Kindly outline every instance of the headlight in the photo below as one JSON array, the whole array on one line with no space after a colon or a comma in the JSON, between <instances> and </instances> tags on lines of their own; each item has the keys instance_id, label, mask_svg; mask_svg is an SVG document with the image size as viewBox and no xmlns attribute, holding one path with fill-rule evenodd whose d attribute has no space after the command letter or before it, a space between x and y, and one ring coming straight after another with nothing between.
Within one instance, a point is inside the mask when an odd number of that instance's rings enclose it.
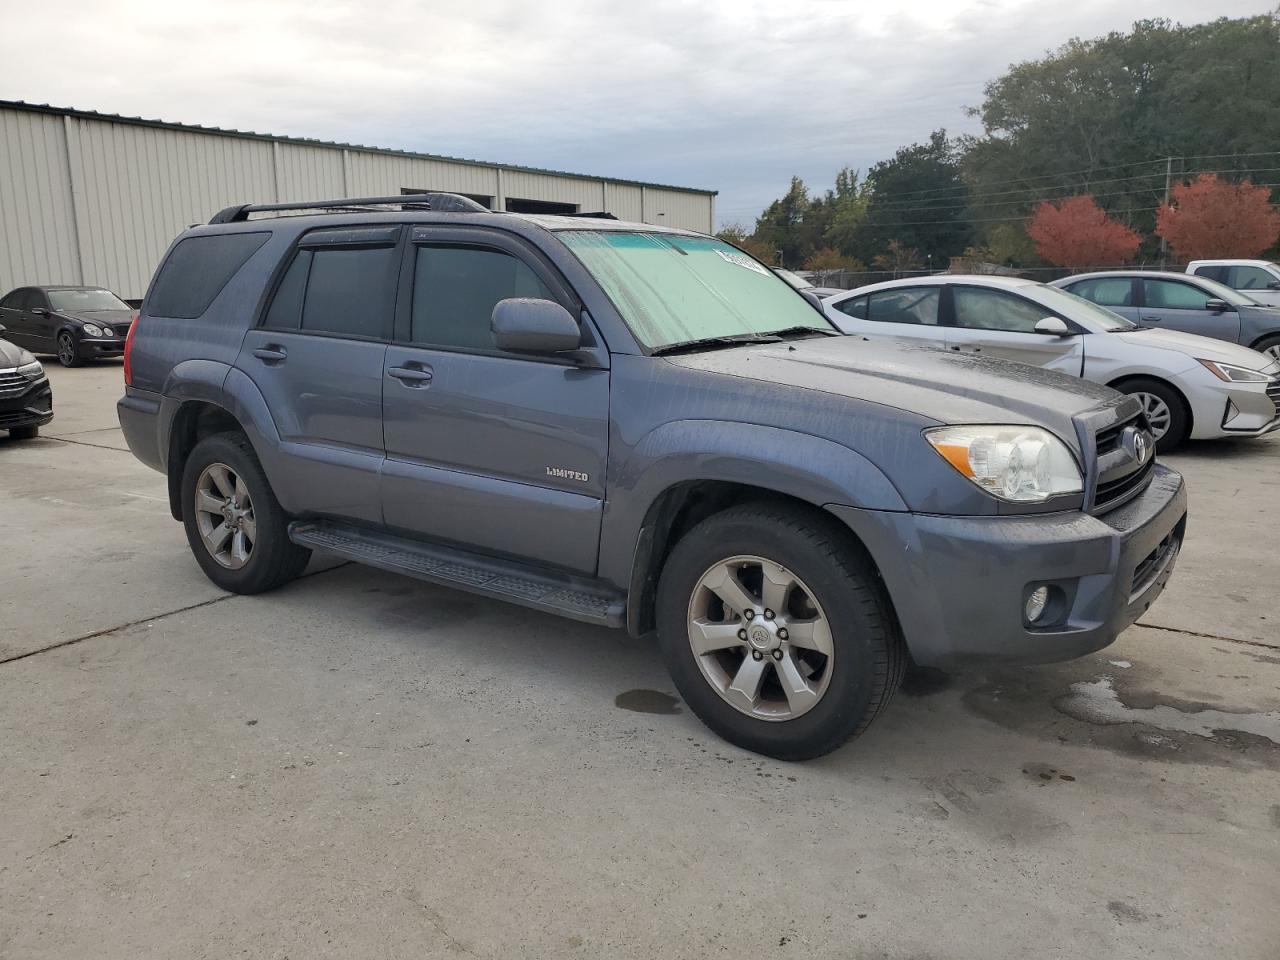
<instances>
[{"instance_id":1,"label":"headlight","mask_svg":"<svg viewBox=\"0 0 1280 960\"><path fill-rule=\"evenodd\" d=\"M43 368L39 361L33 360L17 367L17 372L28 379L34 381L41 379L43 375Z\"/></svg>"},{"instance_id":2,"label":"headlight","mask_svg":"<svg viewBox=\"0 0 1280 960\"><path fill-rule=\"evenodd\" d=\"M103 336L103 330L97 325L90 323L85 323L82 328L84 333L88 336L97 338Z\"/></svg>"},{"instance_id":3,"label":"headlight","mask_svg":"<svg viewBox=\"0 0 1280 960\"><path fill-rule=\"evenodd\" d=\"M925 431L925 437L934 448L952 467L986 492L1000 499L1013 502L1041 502L1057 495L1079 493L1083 490L1082 474L1072 453L1059 438L1047 430L1033 426L967 425L932 428Z\"/></svg>"},{"instance_id":4,"label":"headlight","mask_svg":"<svg viewBox=\"0 0 1280 960\"><path fill-rule=\"evenodd\" d=\"M1226 382L1243 383L1266 383L1272 378L1269 374L1236 365L1202 359L1197 361L1218 378Z\"/></svg>"}]
</instances>

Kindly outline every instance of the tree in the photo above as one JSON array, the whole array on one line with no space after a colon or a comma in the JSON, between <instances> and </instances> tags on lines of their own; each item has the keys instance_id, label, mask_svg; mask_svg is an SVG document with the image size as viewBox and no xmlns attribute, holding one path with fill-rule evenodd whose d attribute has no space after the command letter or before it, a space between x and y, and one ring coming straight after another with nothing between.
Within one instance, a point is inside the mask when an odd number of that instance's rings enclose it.
<instances>
[{"instance_id":1,"label":"tree","mask_svg":"<svg viewBox=\"0 0 1280 960\"><path fill-rule=\"evenodd\" d=\"M1154 228L1153 193L1163 191L1167 157L1207 158L1187 161L1187 171L1271 165L1244 155L1277 150L1280 134L1280 13L1183 25L1163 20L1138 21L1130 30L1088 40L1074 39L1043 58L1014 65L1005 74L987 84L979 115L985 133L961 141L972 216L988 222L1021 220L1040 202L1085 193L1107 194L1107 209L1144 233Z\"/></svg>"},{"instance_id":2,"label":"tree","mask_svg":"<svg viewBox=\"0 0 1280 960\"><path fill-rule=\"evenodd\" d=\"M853 272L861 272L865 270L865 265L857 259L843 255L840 251L832 247L827 247L818 250L804 262L803 269L811 271L832 271L843 270Z\"/></svg>"},{"instance_id":3,"label":"tree","mask_svg":"<svg viewBox=\"0 0 1280 960\"><path fill-rule=\"evenodd\" d=\"M739 247L757 259L767 264L775 264L777 258L776 251L747 233L741 225L733 224L725 227L716 234L718 238Z\"/></svg>"},{"instance_id":4,"label":"tree","mask_svg":"<svg viewBox=\"0 0 1280 960\"><path fill-rule=\"evenodd\" d=\"M859 172L846 166L836 174L835 189L828 194L831 205L830 222L822 237L824 244L835 248L845 255L852 256L857 249L859 227L865 219L870 197L870 184L866 180L859 184Z\"/></svg>"},{"instance_id":5,"label":"tree","mask_svg":"<svg viewBox=\"0 0 1280 960\"><path fill-rule=\"evenodd\" d=\"M1035 244L1038 254L1050 263L1074 269L1093 266L1122 264L1132 259L1142 242L1137 233L1117 221L1110 219L1091 196L1083 195L1064 200L1057 204L1047 202L1039 204L1026 233Z\"/></svg>"},{"instance_id":6,"label":"tree","mask_svg":"<svg viewBox=\"0 0 1280 960\"><path fill-rule=\"evenodd\" d=\"M1253 257L1274 245L1280 236L1280 212L1271 206L1269 189L1245 181L1234 183L1220 180L1215 174L1202 174L1194 182L1178 184L1171 189L1173 204L1162 206L1157 212L1157 231L1178 259Z\"/></svg>"},{"instance_id":7,"label":"tree","mask_svg":"<svg viewBox=\"0 0 1280 960\"><path fill-rule=\"evenodd\" d=\"M802 237L800 229L810 205L808 189L799 177L793 176L789 190L784 196L770 204L757 220L753 237L773 250L780 251L782 266L793 266L802 263L812 251L812 245Z\"/></svg>"},{"instance_id":8,"label":"tree","mask_svg":"<svg viewBox=\"0 0 1280 960\"><path fill-rule=\"evenodd\" d=\"M928 142L899 149L893 158L876 164L869 171L870 194L866 203L865 214L856 232L855 252L862 257L884 249L890 240L898 240L901 246L918 248L941 260L962 252L971 240L972 232L967 210L967 187L962 179L957 149L942 129L931 134Z\"/></svg>"},{"instance_id":9,"label":"tree","mask_svg":"<svg viewBox=\"0 0 1280 960\"><path fill-rule=\"evenodd\" d=\"M896 273L922 269L924 265L918 250L906 247L903 243L895 239L888 242L888 252L877 255L872 262L874 267L883 271L891 271Z\"/></svg>"},{"instance_id":10,"label":"tree","mask_svg":"<svg viewBox=\"0 0 1280 960\"><path fill-rule=\"evenodd\" d=\"M1023 226L1017 223L999 223L987 230L984 241L965 250L964 255L967 259L1008 266L1025 265L1041 261L1034 244L1028 236Z\"/></svg>"}]
</instances>

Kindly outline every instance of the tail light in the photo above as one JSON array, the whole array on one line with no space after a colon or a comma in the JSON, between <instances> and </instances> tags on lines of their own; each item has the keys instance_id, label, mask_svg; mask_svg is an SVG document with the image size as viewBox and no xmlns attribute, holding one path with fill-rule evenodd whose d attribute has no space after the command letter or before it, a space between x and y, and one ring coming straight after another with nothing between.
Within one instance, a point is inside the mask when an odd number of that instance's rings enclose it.
<instances>
[{"instance_id":1,"label":"tail light","mask_svg":"<svg viewBox=\"0 0 1280 960\"><path fill-rule=\"evenodd\" d=\"M126 337L123 354L123 374L125 386L132 386L132 377L131 360L133 344L140 320L140 314L135 314Z\"/></svg>"}]
</instances>

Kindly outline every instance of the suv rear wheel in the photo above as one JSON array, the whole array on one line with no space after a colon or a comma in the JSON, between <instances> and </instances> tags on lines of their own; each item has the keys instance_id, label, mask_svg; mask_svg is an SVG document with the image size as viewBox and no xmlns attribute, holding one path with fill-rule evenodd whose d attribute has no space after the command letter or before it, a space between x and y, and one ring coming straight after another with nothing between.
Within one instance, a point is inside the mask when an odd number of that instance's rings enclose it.
<instances>
[{"instance_id":1,"label":"suv rear wheel","mask_svg":"<svg viewBox=\"0 0 1280 960\"><path fill-rule=\"evenodd\" d=\"M704 520L679 541L668 558L660 578L657 600L659 643L676 687L695 714L725 739L743 748L784 760L806 759L826 754L865 729L889 701L905 670L907 655L872 569L850 546L830 534L821 520L801 510L767 504L733 508Z\"/></svg>"},{"instance_id":2,"label":"suv rear wheel","mask_svg":"<svg viewBox=\"0 0 1280 960\"><path fill-rule=\"evenodd\" d=\"M251 595L278 587L296 578L308 563L310 551L293 543L288 536L288 519L274 495L254 451L242 433L226 432L207 437L196 444L185 464L181 486L184 525L191 550L207 577L224 590Z\"/></svg>"}]
</instances>

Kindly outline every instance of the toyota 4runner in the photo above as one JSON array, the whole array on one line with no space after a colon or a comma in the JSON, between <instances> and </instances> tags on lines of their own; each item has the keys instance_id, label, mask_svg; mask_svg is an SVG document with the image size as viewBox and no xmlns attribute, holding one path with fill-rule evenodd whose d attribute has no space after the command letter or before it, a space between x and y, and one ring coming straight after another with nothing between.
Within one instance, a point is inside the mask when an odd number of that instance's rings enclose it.
<instances>
[{"instance_id":1,"label":"toyota 4runner","mask_svg":"<svg viewBox=\"0 0 1280 960\"><path fill-rule=\"evenodd\" d=\"M730 742L787 760L819 756L862 731L888 703L910 658L923 665L1061 661L1105 647L1163 591L1183 537L1187 502L1181 476L1157 463L1138 401L1101 386L1011 362L837 335L811 301L741 250L706 235L608 219L494 214L459 196L440 195L230 208L175 240L154 278L126 348L120 422L133 453L168 476L170 506L201 568L220 588L244 594L273 589L299 575L313 549L573 619L655 636L677 689L696 714Z\"/></svg>"}]
</instances>

